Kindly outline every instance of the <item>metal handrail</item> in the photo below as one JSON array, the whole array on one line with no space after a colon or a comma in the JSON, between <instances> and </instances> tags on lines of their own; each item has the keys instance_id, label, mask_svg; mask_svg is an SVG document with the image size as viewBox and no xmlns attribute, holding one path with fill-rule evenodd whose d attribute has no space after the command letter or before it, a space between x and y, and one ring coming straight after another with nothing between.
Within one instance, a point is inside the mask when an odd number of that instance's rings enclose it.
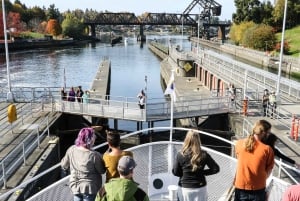
<instances>
[{"instance_id":1,"label":"metal handrail","mask_svg":"<svg viewBox=\"0 0 300 201\"><path fill-rule=\"evenodd\" d=\"M162 120L170 118L170 101L163 100L160 102L157 101L161 99L151 99L146 102L146 110L141 110L138 106L137 102L123 101L125 102L119 101L93 98L89 98L87 103L71 102L62 100L60 96L53 96L52 106L53 106L52 111L58 111L76 114L99 116L116 118L132 120L145 121L156 119ZM194 96L196 97L178 97L179 100L174 103L174 117L189 117L213 114L224 113L228 113L230 110L229 97L223 97L203 98Z\"/></svg>"},{"instance_id":2,"label":"metal handrail","mask_svg":"<svg viewBox=\"0 0 300 201\"><path fill-rule=\"evenodd\" d=\"M3 182L3 185L5 189L7 180L8 179L10 174L16 170L20 165L22 161L25 166L26 164L27 157L36 147L40 148L41 139L45 137L45 133L49 138L50 134L49 122L49 118L47 115L44 120L39 123L35 131L33 131L21 142L7 155L1 160L0 164L2 171L2 176L0 177L0 181ZM39 129L45 122L46 126L46 127L44 131L43 131L41 135ZM14 159L13 162L9 162L9 166L8 167L4 166L7 161L11 161L12 157ZM35 140L31 139L33 135L37 135L36 136ZM21 157L20 155L21 151L22 152ZM20 157L15 158L17 157L15 156L20 156ZM30 144L29 146L27 145Z\"/></svg>"}]
</instances>

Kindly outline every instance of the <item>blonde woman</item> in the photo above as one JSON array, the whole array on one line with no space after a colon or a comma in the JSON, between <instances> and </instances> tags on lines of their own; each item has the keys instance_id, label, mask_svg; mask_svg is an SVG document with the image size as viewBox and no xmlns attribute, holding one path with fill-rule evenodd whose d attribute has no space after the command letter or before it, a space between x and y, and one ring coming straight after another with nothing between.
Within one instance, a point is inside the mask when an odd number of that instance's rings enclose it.
<instances>
[{"instance_id":1,"label":"blonde woman","mask_svg":"<svg viewBox=\"0 0 300 201\"><path fill-rule=\"evenodd\" d=\"M271 130L271 125L268 121L264 120L259 120L254 125L252 133L245 139L238 140L236 144L237 166L236 175L234 183L235 187L235 201L266 201L266 195L265 191L267 178L271 172L274 165L274 154L272 148L269 146L264 144L262 141Z\"/></svg>"},{"instance_id":2,"label":"blonde woman","mask_svg":"<svg viewBox=\"0 0 300 201\"><path fill-rule=\"evenodd\" d=\"M219 166L209 154L205 151L201 149L201 143L199 134L194 130L189 130L186 135L181 151L177 153L176 159L172 171L174 175L179 177L178 185L182 188L178 192L178 197L180 201L206 201L208 196L207 195L206 180L205 176L215 174L219 172Z\"/></svg>"}]
</instances>

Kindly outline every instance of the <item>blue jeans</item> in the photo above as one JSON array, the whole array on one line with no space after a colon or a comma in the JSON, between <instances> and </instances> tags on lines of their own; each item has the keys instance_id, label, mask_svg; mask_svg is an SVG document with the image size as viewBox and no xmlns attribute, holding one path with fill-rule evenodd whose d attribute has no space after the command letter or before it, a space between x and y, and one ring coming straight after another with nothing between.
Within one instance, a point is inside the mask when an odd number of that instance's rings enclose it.
<instances>
[{"instance_id":1,"label":"blue jeans","mask_svg":"<svg viewBox=\"0 0 300 201\"><path fill-rule=\"evenodd\" d=\"M235 189L235 196L234 201L265 201L266 199L266 194L265 189L257 190L249 190Z\"/></svg>"},{"instance_id":2,"label":"blue jeans","mask_svg":"<svg viewBox=\"0 0 300 201\"><path fill-rule=\"evenodd\" d=\"M96 195L94 194L75 194L74 196L74 200L72 201L94 201L96 197Z\"/></svg>"}]
</instances>

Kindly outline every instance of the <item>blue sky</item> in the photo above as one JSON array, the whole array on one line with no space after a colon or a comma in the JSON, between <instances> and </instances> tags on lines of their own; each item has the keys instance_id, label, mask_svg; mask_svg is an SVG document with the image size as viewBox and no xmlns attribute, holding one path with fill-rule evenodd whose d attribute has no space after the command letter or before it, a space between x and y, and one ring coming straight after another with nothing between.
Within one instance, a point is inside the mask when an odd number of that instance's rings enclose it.
<instances>
[{"instance_id":1,"label":"blue sky","mask_svg":"<svg viewBox=\"0 0 300 201\"><path fill-rule=\"evenodd\" d=\"M45 6L47 9L51 4L55 4L55 7L58 8L61 13L69 9L74 10L78 8L82 10L89 9L93 9L99 11L104 11L106 10L114 12L118 12L127 11L132 12L138 15L145 12L156 12L177 13L181 13L188 7L192 0L20 0L28 7L38 6L41 7ZM215 1L222 5L222 13L220 17L221 20L231 20L232 13L235 12L234 0L217 0ZM199 12L199 6L193 10L192 14L195 14ZM13 2L13 0L10 1Z\"/></svg>"}]
</instances>

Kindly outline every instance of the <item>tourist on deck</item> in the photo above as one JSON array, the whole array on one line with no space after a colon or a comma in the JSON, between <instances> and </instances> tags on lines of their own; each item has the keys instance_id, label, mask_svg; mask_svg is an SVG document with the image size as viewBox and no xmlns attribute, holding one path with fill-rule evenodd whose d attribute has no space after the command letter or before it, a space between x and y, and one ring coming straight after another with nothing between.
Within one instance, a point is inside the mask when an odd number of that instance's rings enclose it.
<instances>
[{"instance_id":1,"label":"tourist on deck","mask_svg":"<svg viewBox=\"0 0 300 201\"><path fill-rule=\"evenodd\" d=\"M120 149L120 142L121 144L120 134L116 132L107 131L107 140L109 148L107 152L104 153L103 158L107 172L106 170L106 181L108 181L112 178L118 178L119 176L119 174L117 168L118 163L119 159L123 156L129 156L133 157L133 153L129 151L124 151Z\"/></svg>"},{"instance_id":2,"label":"tourist on deck","mask_svg":"<svg viewBox=\"0 0 300 201\"><path fill-rule=\"evenodd\" d=\"M102 157L98 152L92 150L94 143L96 137L92 128L84 128L80 130L80 131L74 145L69 148L61 161L61 167L66 170L70 168L70 181L69 185L74 195L74 201L94 201L98 191L102 185L102 179L101 174L104 174L106 170L103 162Z\"/></svg>"},{"instance_id":3,"label":"tourist on deck","mask_svg":"<svg viewBox=\"0 0 300 201\"><path fill-rule=\"evenodd\" d=\"M283 195L282 201L300 201L300 184L296 184L298 185L292 185L287 188Z\"/></svg>"},{"instance_id":4,"label":"tourist on deck","mask_svg":"<svg viewBox=\"0 0 300 201\"><path fill-rule=\"evenodd\" d=\"M144 109L145 105L146 97L144 90L140 90L142 91L137 95L138 99L139 99L138 104L140 108L140 109Z\"/></svg>"},{"instance_id":5,"label":"tourist on deck","mask_svg":"<svg viewBox=\"0 0 300 201\"><path fill-rule=\"evenodd\" d=\"M265 89L264 92L262 100L263 108L263 112L265 117L267 114L267 108L269 104L269 93L268 89Z\"/></svg>"},{"instance_id":6,"label":"tourist on deck","mask_svg":"<svg viewBox=\"0 0 300 201\"><path fill-rule=\"evenodd\" d=\"M149 201L149 197L147 195L143 190L139 188L137 183L133 181L133 171L136 166L136 163L132 157L128 156L123 156L119 161L117 166L118 172L120 176L119 178L114 178L112 179L101 188L97 194L95 201L130 201Z\"/></svg>"},{"instance_id":7,"label":"tourist on deck","mask_svg":"<svg viewBox=\"0 0 300 201\"><path fill-rule=\"evenodd\" d=\"M271 125L268 121L264 120L260 120L255 123L253 128L252 133L245 139L238 140L235 147L237 159L237 168L234 182L235 190L235 201L244 201L248 200L259 201L266 201L266 194L265 190L266 186L266 181L272 170L274 165L274 153L271 147L262 143L262 139L271 131Z\"/></svg>"},{"instance_id":8,"label":"tourist on deck","mask_svg":"<svg viewBox=\"0 0 300 201\"><path fill-rule=\"evenodd\" d=\"M276 142L278 139L278 138L275 134L271 133L270 133L261 141L265 144L269 145L273 150L275 156L293 165L295 166L293 167L300 168L300 165L295 162L296 161L292 159L282 153L279 149L275 147Z\"/></svg>"},{"instance_id":9,"label":"tourist on deck","mask_svg":"<svg viewBox=\"0 0 300 201\"><path fill-rule=\"evenodd\" d=\"M178 197L180 201L205 201L208 199L207 192L207 184L205 176L206 176L218 173L220 169L218 165L210 155L205 151L201 149L201 143L199 135L195 130L189 130L186 135L181 151L177 153L176 159L174 163L172 171L174 175L179 177L178 185L182 188L178 192Z\"/></svg>"},{"instance_id":10,"label":"tourist on deck","mask_svg":"<svg viewBox=\"0 0 300 201\"><path fill-rule=\"evenodd\" d=\"M271 108L271 118L274 118L276 111L277 105L276 96L274 91L273 90L269 96L269 104Z\"/></svg>"}]
</instances>

